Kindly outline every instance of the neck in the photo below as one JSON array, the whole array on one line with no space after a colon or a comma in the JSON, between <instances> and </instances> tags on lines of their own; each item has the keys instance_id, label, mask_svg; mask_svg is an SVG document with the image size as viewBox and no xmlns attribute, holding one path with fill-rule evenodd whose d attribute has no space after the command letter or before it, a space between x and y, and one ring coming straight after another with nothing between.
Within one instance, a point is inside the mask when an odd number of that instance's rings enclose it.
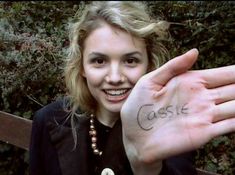
<instances>
[{"instance_id":1,"label":"neck","mask_svg":"<svg viewBox=\"0 0 235 175\"><path fill-rule=\"evenodd\" d=\"M96 115L97 120L103 124L110 127L113 127L116 122L120 117L120 112L116 113L111 112L107 111L98 111L97 110Z\"/></svg>"}]
</instances>

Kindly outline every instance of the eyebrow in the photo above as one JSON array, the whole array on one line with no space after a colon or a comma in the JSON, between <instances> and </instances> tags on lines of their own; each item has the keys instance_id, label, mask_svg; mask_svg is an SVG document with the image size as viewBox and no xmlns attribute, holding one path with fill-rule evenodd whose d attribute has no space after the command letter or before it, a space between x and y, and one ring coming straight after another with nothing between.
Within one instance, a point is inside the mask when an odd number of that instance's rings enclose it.
<instances>
[{"instance_id":1,"label":"eyebrow","mask_svg":"<svg viewBox=\"0 0 235 175\"><path fill-rule=\"evenodd\" d=\"M124 54L124 56L128 56L127 57L129 56L136 55L136 54L140 56L142 56L142 53L138 51L133 51L135 52L132 52Z\"/></svg>"},{"instance_id":2,"label":"eyebrow","mask_svg":"<svg viewBox=\"0 0 235 175\"><path fill-rule=\"evenodd\" d=\"M126 53L122 56L126 57L131 56L136 54L140 56L142 56L142 53L138 51L132 51L134 52ZM107 55L99 52L93 52L89 54L89 57L92 56L108 57Z\"/></svg>"},{"instance_id":3,"label":"eyebrow","mask_svg":"<svg viewBox=\"0 0 235 175\"><path fill-rule=\"evenodd\" d=\"M93 52L88 55L90 57L95 56L106 57L108 56L104 54L99 52Z\"/></svg>"}]
</instances>

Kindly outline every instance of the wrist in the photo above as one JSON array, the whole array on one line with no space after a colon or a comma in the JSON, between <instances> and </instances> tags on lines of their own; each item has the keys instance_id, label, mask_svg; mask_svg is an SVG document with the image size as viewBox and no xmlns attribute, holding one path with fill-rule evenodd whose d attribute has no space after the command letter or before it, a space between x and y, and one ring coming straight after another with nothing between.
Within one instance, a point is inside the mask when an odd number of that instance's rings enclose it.
<instances>
[{"instance_id":1,"label":"wrist","mask_svg":"<svg viewBox=\"0 0 235 175\"><path fill-rule=\"evenodd\" d=\"M153 157L153 153L149 151L147 151L143 145L141 147L140 145L138 146L131 144L130 141L124 138L123 141L127 157L128 157L132 170L134 175L159 175L162 169L162 159L159 157ZM141 148L142 149L137 149L137 148Z\"/></svg>"}]
</instances>

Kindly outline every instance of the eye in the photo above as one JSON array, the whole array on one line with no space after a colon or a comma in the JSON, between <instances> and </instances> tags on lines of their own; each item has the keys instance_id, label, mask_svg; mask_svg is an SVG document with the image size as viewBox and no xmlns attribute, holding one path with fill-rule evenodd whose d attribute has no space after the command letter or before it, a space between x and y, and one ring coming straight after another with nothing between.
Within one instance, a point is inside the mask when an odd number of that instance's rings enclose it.
<instances>
[{"instance_id":1,"label":"eye","mask_svg":"<svg viewBox=\"0 0 235 175\"><path fill-rule=\"evenodd\" d=\"M130 58L126 58L124 62L126 63L124 64L128 64L127 65L132 67L135 66L140 62L138 58L134 57L128 57Z\"/></svg>"},{"instance_id":2,"label":"eye","mask_svg":"<svg viewBox=\"0 0 235 175\"><path fill-rule=\"evenodd\" d=\"M100 58L97 58L95 61L95 63L99 64L103 64L105 62L104 59Z\"/></svg>"},{"instance_id":3,"label":"eye","mask_svg":"<svg viewBox=\"0 0 235 175\"><path fill-rule=\"evenodd\" d=\"M96 57L98 58L93 58L91 59L91 63L95 65L96 66L101 66L105 64L106 63L106 59L105 59L101 57Z\"/></svg>"}]
</instances>

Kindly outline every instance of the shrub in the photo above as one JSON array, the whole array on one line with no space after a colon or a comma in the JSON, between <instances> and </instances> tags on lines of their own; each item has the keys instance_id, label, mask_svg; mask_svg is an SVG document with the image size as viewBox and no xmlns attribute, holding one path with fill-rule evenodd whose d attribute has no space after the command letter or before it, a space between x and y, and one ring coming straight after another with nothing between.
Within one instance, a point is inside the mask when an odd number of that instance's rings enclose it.
<instances>
[{"instance_id":1,"label":"shrub","mask_svg":"<svg viewBox=\"0 0 235 175\"><path fill-rule=\"evenodd\" d=\"M68 44L67 25L78 9L83 7L83 3L72 1L56 1L58 2L33 1L11 2L5 1L0 3L0 85L1 83L0 92L1 96L0 101L0 109L7 112L31 119L35 111L54 100L65 93L62 72ZM199 58L193 68L196 69L204 69L235 64L234 55L235 46L234 41L235 26L234 19L235 10L233 2L225 1L220 2L194 1L189 2L183 1L169 1L165 2L161 1L149 1L148 4L149 9L154 17L162 16L162 18L173 23L170 29L171 39L166 45L170 52L172 57L179 55L188 50L195 47L198 48L200 53ZM234 133L219 137L213 140L198 151L196 162L197 167L223 174L234 174L235 160L235 138ZM28 174L28 153L16 147L0 142L0 169L1 175L24 174Z\"/></svg>"}]
</instances>

